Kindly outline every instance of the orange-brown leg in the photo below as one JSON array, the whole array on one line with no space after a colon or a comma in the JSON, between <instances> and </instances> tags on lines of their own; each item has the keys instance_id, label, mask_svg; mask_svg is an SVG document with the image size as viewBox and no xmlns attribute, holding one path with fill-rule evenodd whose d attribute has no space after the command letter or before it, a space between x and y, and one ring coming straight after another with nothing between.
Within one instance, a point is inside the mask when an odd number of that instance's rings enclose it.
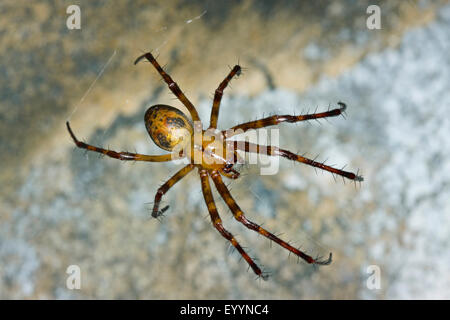
<instances>
[{"instance_id":1,"label":"orange-brown leg","mask_svg":"<svg viewBox=\"0 0 450 320\"><path fill-rule=\"evenodd\" d=\"M237 171L231 168L232 169L222 169L220 170L221 174L222 174L226 177L230 179L238 179L240 175L241 174Z\"/></svg>"},{"instance_id":2,"label":"orange-brown leg","mask_svg":"<svg viewBox=\"0 0 450 320\"><path fill-rule=\"evenodd\" d=\"M264 146L247 142L235 142L235 148L246 152L250 152L268 155L273 156L281 156L288 159L306 164L341 176L355 181L364 181L363 177L351 172L341 170L324 164L302 156L298 155L286 150L281 149L277 147L271 146Z\"/></svg>"},{"instance_id":3,"label":"orange-brown leg","mask_svg":"<svg viewBox=\"0 0 450 320\"><path fill-rule=\"evenodd\" d=\"M327 265L331 263L332 259L332 254L330 253L328 260L319 260L315 259L287 243L276 236L255 223L247 219L244 214L231 195L228 189L223 182L220 175L217 171L212 171L211 176L219 193L222 197L232 212L236 220L237 220L243 224L248 228L255 231L271 240L303 259L307 262L311 264L322 265Z\"/></svg>"},{"instance_id":4,"label":"orange-brown leg","mask_svg":"<svg viewBox=\"0 0 450 320\"><path fill-rule=\"evenodd\" d=\"M189 164L181 169L160 187L157 191L157 192L155 196L154 204L152 212L152 217L156 218L160 217L169 207L169 206L164 207L163 209L159 210L159 205L161 201L162 196L174 185L179 181L182 179L190 172L194 169L194 165L193 164Z\"/></svg>"},{"instance_id":5,"label":"orange-brown leg","mask_svg":"<svg viewBox=\"0 0 450 320\"><path fill-rule=\"evenodd\" d=\"M296 116L290 115L276 115L269 117L245 123L232 127L232 128L222 132L225 136L227 138L246 131L250 129L257 129L265 127L270 126L276 125L282 122L294 123L296 122L323 118L339 116L345 112L346 106L343 102L338 102L339 108L319 113L309 114Z\"/></svg>"},{"instance_id":6,"label":"orange-brown leg","mask_svg":"<svg viewBox=\"0 0 450 320\"><path fill-rule=\"evenodd\" d=\"M252 269L254 273L265 280L267 279L267 275L265 275L252 259L245 251L240 245L230 232L225 229L222 224L222 221L218 213L211 190L209 180L208 172L203 169L199 169L199 173L201 178L201 182L203 195L209 211L212 222L214 226L220 233L226 239L231 242L231 243L246 261Z\"/></svg>"},{"instance_id":7,"label":"orange-brown leg","mask_svg":"<svg viewBox=\"0 0 450 320\"><path fill-rule=\"evenodd\" d=\"M186 107L189 111L191 115L193 121L201 121L199 117L198 113L194 106L188 99L181 90L177 84L162 68L150 52L149 52L142 55L135 60L134 64L136 64L140 61L145 58L151 63L160 74L164 80L167 84L169 88L174 94Z\"/></svg>"},{"instance_id":8,"label":"orange-brown leg","mask_svg":"<svg viewBox=\"0 0 450 320\"><path fill-rule=\"evenodd\" d=\"M239 76L241 73L241 68L239 65L235 65L224 80L222 81L218 87L215 92L214 98L213 105L210 117L210 128L217 128L217 124L218 120L220 105L223 94L223 92L228 85L231 80L235 75Z\"/></svg>"},{"instance_id":9,"label":"orange-brown leg","mask_svg":"<svg viewBox=\"0 0 450 320\"><path fill-rule=\"evenodd\" d=\"M91 151L100 153L116 159L127 161L138 161L161 162L172 161L172 154L162 155L146 155L127 152L118 152L90 145L78 140L71 129L68 121L66 124L67 128L71 136L77 147Z\"/></svg>"}]
</instances>

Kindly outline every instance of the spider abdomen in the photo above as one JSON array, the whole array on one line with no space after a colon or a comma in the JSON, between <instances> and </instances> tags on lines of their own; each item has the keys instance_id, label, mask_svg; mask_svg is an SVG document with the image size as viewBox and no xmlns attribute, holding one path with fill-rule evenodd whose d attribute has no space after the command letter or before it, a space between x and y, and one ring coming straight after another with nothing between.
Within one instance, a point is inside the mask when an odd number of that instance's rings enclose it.
<instances>
[{"instance_id":1,"label":"spider abdomen","mask_svg":"<svg viewBox=\"0 0 450 320\"><path fill-rule=\"evenodd\" d=\"M177 144L189 142L191 137L193 134L193 127L190 121L186 116L186 115L176 108L166 105L154 105L147 110L145 114L145 122L146 128L150 136L156 145L165 150L172 151Z\"/></svg>"}]
</instances>

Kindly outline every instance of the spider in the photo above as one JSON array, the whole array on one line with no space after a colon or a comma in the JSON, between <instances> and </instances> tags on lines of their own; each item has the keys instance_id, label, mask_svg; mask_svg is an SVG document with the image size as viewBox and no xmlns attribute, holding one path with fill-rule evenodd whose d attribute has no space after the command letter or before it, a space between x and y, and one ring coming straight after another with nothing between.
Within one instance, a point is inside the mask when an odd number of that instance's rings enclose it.
<instances>
[{"instance_id":1,"label":"spider","mask_svg":"<svg viewBox=\"0 0 450 320\"><path fill-rule=\"evenodd\" d=\"M319 265L329 265L332 260L332 252L327 259L313 258L252 221L248 220L223 181L222 176L231 179L239 179L239 172L232 167L241 160L236 151L274 156L279 156L330 172L354 181L363 181L362 176L335 168L276 147L260 145L255 143L229 140L233 136L247 131L276 125L282 122L292 123L341 115L346 110L346 104L338 102L339 107L325 112L302 115L275 115L254 121L243 123L224 131L217 131L217 125L221 100L225 89L233 78L241 75L241 66L235 65L215 91L208 131L203 129L197 110L184 94L179 87L163 69L151 53L145 53L135 60L134 65L146 58L159 73L172 92L187 108L194 123L184 114L179 110L169 105L154 105L147 109L144 119L146 128L152 140L161 148L172 153L160 155L148 155L126 152L118 152L87 144L77 139L72 130L67 120L66 125L70 135L77 147L102 154L117 159L127 161L165 162L177 159L186 159L190 162L176 173L157 190L154 200L152 216L156 218L160 217L169 207L159 208L162 197L170 188L185 177L189 173L197 167L200 178L202 191L207 207L213 225L223 237L229 241L245 260L257 276L266 280L267 276L241 246L232 234L224 228L215 203L211 189L210 178L220 195L233 214L235 219L246 227L268 238L310 264Z\"/></svg>"}]
</instances>

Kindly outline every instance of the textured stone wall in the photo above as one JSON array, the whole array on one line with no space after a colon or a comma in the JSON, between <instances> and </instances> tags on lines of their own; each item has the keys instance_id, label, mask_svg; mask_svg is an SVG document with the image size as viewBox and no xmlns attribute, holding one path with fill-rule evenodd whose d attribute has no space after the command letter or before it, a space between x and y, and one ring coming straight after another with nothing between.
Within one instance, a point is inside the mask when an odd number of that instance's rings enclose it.
<instances>
[{"instance_id":1,"label":"textured stone wall","mask_svg":"<svg viewBox=\"0 0 450 320\"><path fill-rule=\"evenodd\" d=\"M447 1L302 1L178 1L169 6L163 1L77 2L82 10L81 30L68 30L66 25L68 1L2 1L0 8L0 164L0 298L90 298L190 299L417 298L449 298L449 171L448 112L450 97L446 86L449 82L450 8ZM334 264L317 269L297 260L280 247L238 224L215 192L224 224L271 275L268 282L258 281L210 223L196 170L166 194L163 203L171 205L161 223L149 217L156 188L181 167L173 164L125 163L76 150L64 126L69 119L76 134L90 143L111 148L153 154L161 153L146 134L143 118L146 108L155 103L170 104L184 110L148 62L133 66L134 58L151 49L207 120L214 90L232 66L238 62L248 69L225 92L218 125L222 129L269 114L323 110L341 100L348 104L347 119L334 118L327 122L280 126L280 145L284 148L342 166L362 170L366 180L361 186L334 180L332 175L281 159L277 175L261 176L257 165L242 166L240 179L230 183L231 192L247 216L314 255L334 254ZM382 30L368 30L366 9L371 3L381 6ZM67 266L78 265L81 270L81 290L66 289ZM381 290L369 290L366 285L369 265L379 265L381 272Z\"/></svg>"}]
</instances>

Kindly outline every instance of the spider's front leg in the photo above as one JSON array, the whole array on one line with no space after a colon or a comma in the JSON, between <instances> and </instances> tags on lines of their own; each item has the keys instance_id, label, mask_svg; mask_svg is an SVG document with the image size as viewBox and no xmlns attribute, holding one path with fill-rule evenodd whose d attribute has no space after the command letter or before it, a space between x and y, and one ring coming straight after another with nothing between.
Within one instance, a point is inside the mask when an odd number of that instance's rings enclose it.
<instances>
[{"instance_id":1,"label":"spider's front leg","mask_svg":"<svg viewBox=\"0 0 450 320\"><path fill-rule=\"evenodd\" d=\"M282 122L295 123L300 121L304 121L338 116L344 113L346 109L346 104L342 102L338 102L339 108L337 108L324 112L302 115L295 116L291 115L276 115L261 119L237 125L225 131L222 131L226 138L229 138L237 134L240 134L247 131L251 129L257 129L270 126L276 125Z\"/></svg>"},{"instance_id":2,"label":"spider's front leg","mask_svg":"<svg viewBox=\"0 0 450 320\"><path fill-rule=\"evenodd\" d=\"M348 179L361 182L364 178L354 173L335 168L302 156L293 153L287 150L281 149L277 147L261 145L242 141L235 141L235 148L242 151L261 154L272 156L281 156L290 160L299 162L330 172L330 173L339 175Z\"/></svg>"},{"instance_id":3,"label":"spider's front leg","mask_svg":"<svg viewBox=\"0 0 450 320\"><path fill-rule=\"evenodd\" d=\"M267 279L267 275L265 275L252 259L239 244L232 234L223 227L222 221L219 215L215 204L210 185L208 172L204 169L200 169L199 172L201 180L202 192L210 214L211 220L214 226L220 233L226 239L231 242L231 243L246 261L252 269L254 273L265 280Z\"/></svg>"},{"instance_id":4,"label":"spider's front leg","mask_svg":"<svg viewBox=\"0 0 450 320\"><path fill-rule=\"evenodd\" d=\"M116 159L127 161L138 161L161 162L166 162L172 160L172 154L160 155L146 155L134 153L126 152L119 152L90 145L78 140L71 129L69 122L66 123L67 128L73 140L77 147L91 151L103 154Z\"/></svg>"},{"instance_id":5,"label":"spider's front leg","mask_svg":"<svg viewBox=\"0 0 450 320\"><path fill-rule=\"evenodd\" d=\"M321 260L315 259L296 248L292 246L288 243L282 240L276 236L255 223L251 221L246 218L243 212L238 205L231 195L228 189L223 182L220 175L217 171L212 171L211 176L219 193L222 197L232 212L236 220L240 222L248 228L259 233L269 239L275 242L284 248L290 251L310 264L321 265L327 265L331 263L332 259L332 252L327 260Z\"/></svg>"},{"instance_id":6,"label":"spider's front leg","mask_svg":"<svg viewBox=\"0 0 450 320\"><path fill-rule=\"evenodd\" d=\"M156 194L155 197L154 204L152 212L152 217L156 218L160 217L168 208L169 206L164 207L163 209L159 210L159 205L161 201L162 196L174 185L179 181L182 179L190 172L194 169L194 165L193 164L189 164L180 170L167 181L158 189Z\"/></svg>"}]
</instances>

